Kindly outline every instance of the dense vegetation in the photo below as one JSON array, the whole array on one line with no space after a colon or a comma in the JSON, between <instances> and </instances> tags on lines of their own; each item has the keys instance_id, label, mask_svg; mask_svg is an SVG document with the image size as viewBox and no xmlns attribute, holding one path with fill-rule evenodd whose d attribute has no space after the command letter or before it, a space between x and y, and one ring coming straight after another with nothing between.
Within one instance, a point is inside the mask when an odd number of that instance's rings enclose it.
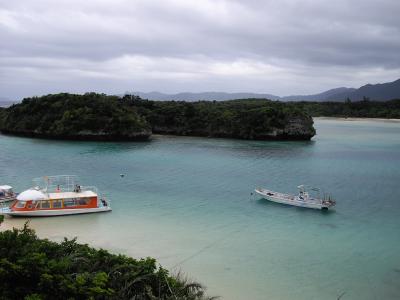
<instances>
[{"instance_id":1,"label":"dense vegetation","mask_svg":"<svg viewBox=\"0 0 400 300\"><path fill-rule=\"evenodd\" d=\"M71 240L66 239L60 243L38 238L32 230L26 225L21 230L16 229L0 232L0 299L25 299L29 300L50 299L161 299L179 299L192 300L211 299L205 296L204 289L199 283L189 282L180 276L171 276L167 270L161 267L157 267L155 259L149 258L138 260L122 255L114 255L105 250L97 250L86 245L78 244L75 239Z\"/></svg>"},{"instance_id":2,"label":"dense vegetation","mask_svg":"<svg viewBox=\"0 0 400 300\"><path fill-rule=\"evenodd\" d=\"M322 116L329 117L348 117L371 118L393 118L400 119L400 99L383 102L379 101L372 101L365 99L362 101L353 102L348 100L344 102L295 102L292 104L305 111L313 117L318 117Z\"/></svg>"},{"instance_id":3,"label":"dense vegetation","mask_svg":"<svg viewBox=\"0 0 400 300\"><path fill-rule=\"evenodd\" d=\"M221 137L229 137L247 139L309 139L315 134L312 118L300 108L283 102L253 99L214 102L208 101L191 102L177 101L155 101L143 100L136 96L128 95L121 97L90 93L82 95L64 94L59 94L40 97L26 98L19 104L14 105L4 110L0 116L0 130L5 133L21 134L46 137L67 138L108 138L113 139L120 138L124 139L149 137L151 133Z\"/></svg>"},{"instance_id":4,"label":"dense vegetation","mask_svg":"<svg viewBox=\"0 0 400 300\"><path fill-rule=\"evenodd\" d=\"M10 133L35 136L80 139L78 138L91 139L143 139L148 138L151 134L150 125L143 117L138 115L135 109L129 106L120 104L120 98L116 96L109 96L93 93L88 93L84 95L75 95L63 93L61 94L49 95L40 97L26 98L20 104L16 104L2 111L0 115L0 130L5 133Z\"/></svg>"},{"instance_id":5,"label":"dense vegetation","mask_svg":"<svg viewBox=\"0 0 400 300\"><path fill-rule=\"evenodd\" d=\"M157 101L139 100L138 98L130 100L131 105L137 108L139 113L147 118L152 127L153 133L220 137L229 137L247 139L310 139L315 133L312 119L299 108L290 106L286 103L276 101L253 99L249 99L225 101L200 101L196 102L172 101Z\"/></svg>"}]
</instances>

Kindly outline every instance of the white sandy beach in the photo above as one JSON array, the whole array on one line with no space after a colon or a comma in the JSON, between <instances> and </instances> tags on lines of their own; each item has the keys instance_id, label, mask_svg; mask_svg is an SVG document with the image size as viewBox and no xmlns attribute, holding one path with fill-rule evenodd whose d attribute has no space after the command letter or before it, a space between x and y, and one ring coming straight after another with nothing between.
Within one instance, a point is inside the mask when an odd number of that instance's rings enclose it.
<instances>
[{"instance_id":1,"label":"white sandy beach","mask_svg":"<svg viewBox=\"0 0 400 300\"><path fill-rule=\"evenodd\" d=\"M350 117L352 118L336 117L313 117L314 120L331 120L350 121L367 121L386 122L393 122L397 123L400 122L400 119L394 119L376 118L358 118Z\"/></svg>"}]
</instances>

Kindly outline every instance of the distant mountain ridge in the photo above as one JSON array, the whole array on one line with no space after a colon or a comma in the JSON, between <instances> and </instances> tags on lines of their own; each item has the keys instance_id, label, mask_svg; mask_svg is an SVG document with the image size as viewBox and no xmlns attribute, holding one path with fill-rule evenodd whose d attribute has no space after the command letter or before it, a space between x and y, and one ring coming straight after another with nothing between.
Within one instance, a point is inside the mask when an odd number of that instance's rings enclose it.
<instances>
[{"instance_id":1,"label":"distant mountain ridge","mask_svg":"<svg viewBox=\"0 0 400 300\"><path fill-rule=\"evenodd\" d=\"M252 98L257 99L265 99L285 101L318 101L322 102L327 101L344 101L349 98L352 101L359 101L365 98L377 101L386 101L394 99L400 99L400 78L392 82L376 84L367 84L358 88L353 88L341 87L328 90L320 93L308 95L301 95L279 96L267 93L262 93L240 92L236 93L220 92L200 92L196 93L192 92L185 92L174 94L161 93L156 91L152 92L141 92L137 91L131 92L126 92L139 96L144 99L159 101L167 100L186 101L197 101L201 100L210 101L214 100L219 101L239 99L248 99ZM19 102L8 98L0 97L0 107L6 107Z\"/></svg>"},{"instance_id":2,"label":"distant mountain ridge","mask_svg":"<svg viewBox=\"0 0 400 300\"><path fill-rule=\"evenodd\" d=\"M328 101L338 96L336 95L347 94L356 91L356 90L357 89L353 88L340 87L340 88L331 89L324 92L318 94L308 95L297 95L281 97L280 100L287 101L297 101L301 100L306 101Z\"/></svg>"},{"instance_id":3,"label":"distant mountain ridge","mask_svg":"<svg viewBox=\"0 0 400 300\"><path fill-rule=\"evenodd\" d=\"M364 97L368 98L372 100L385 101L395 99L400 99L400 79L392 82L379 84L373 84L375 85L369 84L365 85L353 91L341 93L334 95L336 100L344 100L348 98L356 101L363 100ZM331 98L327 100L332 100Z\"/></svg>"},{"instance_id":4,"label":"distant mountain ridge","mask_svg":"<svg viewBox=\"0 0 400 300\"><path fill-rule=\"evenodd\" d=\"M18 101L13 101L9 99L4 97L0 97L0 107L6 107L10 106L15 103Z\"/></svg>"},{"instance_id":5,"label":"distant mountain ridge","mask_svg":"<svg viewBox=\"0 0 400 300\"><path fill-rule=\"evenodd\" d=\"M278 96L270 94L258 93L245 93L247 92L239 93L215 92L202 92L198 93L186 92L174 94L169 94L157 92L151 92L147 93L143 92L133 92L133 94L141 97L142 98L153 100L162 100L169 101L167 100L186 101L190 101L207 100L209 101L216 100L220 101L236 99L246 99L250 98L261 99L279 100L282 99Z\"/></svg>"},{"instance_id":6,"label":"distant mountain ridge","mask_svg":"<svg viewBox=\"0 0 400 300\"><path fill-rule=\"evenodd\" d=\"M237 99L247 99L249 98L264 99L287 101L344 101L347 99L354 101L359 101L369 97L370 100L385 101L395 99L400 99L400 79L392 82L377 84L367 84L357 89L343 87L331 89L318 94L306 95L279 96L266 93L248 93L244 92L240 93L214 92L185 93L169 94L157 92L151 92L147 93L143 92L131 92L134 94L139 96L144 99L157 100L195 101L202 100L210 101L215 100L219 101Z\"/></svg>"}]
</instances>

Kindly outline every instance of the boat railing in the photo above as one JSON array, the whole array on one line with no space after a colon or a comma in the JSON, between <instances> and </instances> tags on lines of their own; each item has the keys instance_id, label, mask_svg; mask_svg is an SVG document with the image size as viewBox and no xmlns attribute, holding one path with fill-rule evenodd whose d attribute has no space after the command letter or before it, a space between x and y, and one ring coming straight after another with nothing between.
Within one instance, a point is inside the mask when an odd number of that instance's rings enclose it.
<instances>
[{"instance_id":1,"label":"boat railing","mask_svg":"<svg viewBox=\"0 0 400 300\"><path fill-rule=\"evenodd\" d=\"M35 178L33 179L34 185L34 187L42 190L49 193L49 192L60 191L67 192L71 192L75 190L78 183L78 177L75 175L57 175L53 176L46 176Z\"/></svg>"},{"instance_id":2,"label":"boat railing","mask_svg":"<svg viewBox=\"0 0 400 300\"><path fill-rule=\"evenodd\" d=\"M55 176L47 176L36 178L33 181L35 185L35 188L42 190L47 193L56 192L71 192L88 191L92 191L98 195L98 189L94 186L80 186L78 178L76 175L57 175Z\"/></svg>"},{"instance_id":3,"label":"boat railing","mask_svg":"<svg viewBox=\"0 0 400 300\"><path fill-rule=\"evenodd\" d=\"M110 207L111 206L111 202L108 198L103 195L99 195L97 199L98 204L99 208L100 206L104 207L106 206ZM105 204L104 202L105 200Z\"/></svg>"},{"instance_id":4,"label":"boat railing","mask_svg":"<svg viewBox=\"0 0 400 300\"><path fill-rule=\"evenodd\" d=\"M270 197L271 196L273 196L282 198L290 200L294 200L294 196L293 195L285 194L264 189L261 188L257 189L261 192L266 194L271 193Z\"/></svg>"},{"instance_id":5,"label":"boat railing","mask_svg":"<svg viewBox=\"0 0 400 300\"><path fill-rule=\"evenodd\" d=\"M80 191L91 191L97 194L98 196L98 188L95 186L80 186Z\"/></svg>"}]
</instances>

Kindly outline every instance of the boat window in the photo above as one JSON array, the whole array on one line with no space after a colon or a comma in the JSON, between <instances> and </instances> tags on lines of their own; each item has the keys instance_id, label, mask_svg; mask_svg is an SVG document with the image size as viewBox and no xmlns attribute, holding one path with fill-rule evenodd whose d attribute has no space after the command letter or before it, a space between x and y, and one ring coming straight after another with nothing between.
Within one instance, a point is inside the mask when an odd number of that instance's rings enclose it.
<instances>
[{"instance_id":1,"label":"boat window","mask_svg":"<svg viewBox=\"0 0 400 300\"><path fill-rule=\"evenodd\" d=\"M26 204L27 203L23 201L19 201L16 205L17 208L24 208Z\"/></svg>"},{"instance_id":2,"label":"boat window","mask_svg":"<svg viewBox=\"0 0 400 300\"><path fill-rule=\"evenodd\" d=\"M88 205L89 201L89 199L87 198L79 198L78 201L79 205Z\"/></svg>"},{"instance_id":3,"label":"boat window","mask_svg":"<svg viewBox=\"0 0 400 300\"><path fill-rule=\"evenodd\" d=\"M62 200L53 200L52 203L52 207L55 208L62 208Z\"/></svg>"},{"instance_id":4,"label":"boat window","mask_svg":"<svg viewBox=\"0 0 400 300\"><path fill-rule=\"evenodd\" d=\"M50 208L50 201L48 201L44 200L46 201L41 201L41 207L42 209L46 209Z\"/></svg>"},{"instance_id":5,"label":"boat window","mask_svg":"<svg viewBox=\"0 0 400 300\"><path fill-rule=\"evenodd\" d=\"M5 193L1 191L0 192L0 197L4 197L5 195Z\"/></svg>"},{"instance_id":6,"label":"boat window","mask_svg":"<svg viewBox=\"0 0 400 300\"><path fill-rule=\"evenodd\" d=\"M71 207L76 205L75 203L75 199L71 198L73 199L64 199L64 207Z\"/></svg>"}]
</instances>

